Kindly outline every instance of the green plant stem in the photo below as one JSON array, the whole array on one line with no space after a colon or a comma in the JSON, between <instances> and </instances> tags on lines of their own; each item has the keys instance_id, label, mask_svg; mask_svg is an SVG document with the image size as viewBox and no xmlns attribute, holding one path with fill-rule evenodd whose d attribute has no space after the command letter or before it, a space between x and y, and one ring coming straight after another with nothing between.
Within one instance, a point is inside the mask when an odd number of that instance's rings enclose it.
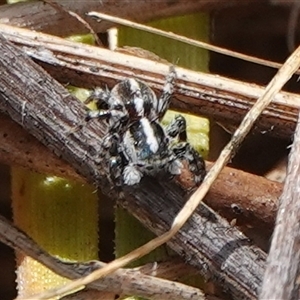
<instances>
[{"instance_id":1,"label":"green plant stem","mask_svg":"<svg viewBox=\"0 0 300 300\"><path fill-rule=\"evenodd\" d=\"M67 261L81 261L97 259L98 255L98 232L97 228L98 218L98 204L97 195L90 186L77 183L72 183L67 180L53 176L43 175L29 171L19 167L12 167L11 173L12 185L12 200L14 221L16 225L24 231L30 236L43 248L51 254ZM17 257L18 264L17 275L17 280L19 296L24 297L61 284L67 280L60 277L40 264L28 257L18 254Z\"/></svg>"}]
</instances>

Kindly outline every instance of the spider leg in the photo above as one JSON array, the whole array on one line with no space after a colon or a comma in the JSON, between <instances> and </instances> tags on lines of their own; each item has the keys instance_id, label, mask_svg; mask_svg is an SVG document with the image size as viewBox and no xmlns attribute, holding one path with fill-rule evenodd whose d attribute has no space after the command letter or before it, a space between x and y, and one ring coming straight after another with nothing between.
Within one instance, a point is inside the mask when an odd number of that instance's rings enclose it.
<instances>
[{"instance_id":1,"label":"spider leg","mask_svg":"<svg viewBox=\"0 0 300 300\"><path fill-rule=\"evenodd\" d=\"M122 160L120 156L113 156L109 158L109 178L110 180L113 184L114 185L119 187L123 185L123 164Z\"/></svg>"},{"instance_id":2,"label":"spider leg","mask_svg":"<svg viewBox=\"0 0 300 300\"><path fill-rule=\"evenodd\" d=\"M190 172L194 174L196 183L201 183L203 180L206 174L205 163L201 155L187 142L182 142L172 146L172 150L175 155L178 159L187 161L188 163Z\"/></svg>"},{"instance_id":3,"label":"spider leg","mask_svg":"<svg viewBox=\"0 0 300 300\"><path fill-rule=\"evenodd\" d=\"M181 115L177 115L173 120L165 129L167 135L173 139L178 136L179 141L183 142L187 141L186 125L186 121L184 117Z\"/></svg>"},{"instance_id":4,"label":"spider leg","mask_svg":"<svg viewBox=\"0 0 300 300\"><path fill-rule=\"evenodd\" d=\"M98 109L106 108L108 107L108 103L110 96L110 92L108 89L104 90L102 88L98 87L92 91L90 95L84 102L86 105L94 101L95 101Z\"/></svg>"},{"instance_id":5,"label":"spider leg","mask_svg":"<svg viewBox=\"0 0 300 300\"><path fill-rule=\"evenodd\" d=\"M105 136L102 143L102 150L100 154L101 161L107 174L109 175L108 178L111 183L116 186L122 186L123 182L122 176L124 163L123 158L119 152L120 137L117 133L113 133L115 134Z\"/></svg>"},{"instance_id":6,"label":"spider leg","mask_svg":"<svg viewBox=\"0 0 300 300\"><path fill-rule=\"evenodd\" d=\"M159 120L161 120L164 115L169 107L170 102L174 89L174 84L176 77L176 72L174 66L170 66L169 74L167 75L163 89L162 93L159 99L158 100L157 115Z\"/></svg>"},{"instance_id":7,"label":"spider leg","mask_svg":"<svg viewBox=\"0 0 300 300\"><path fill-rule=\"evenodd\" d=\"M173 121L165 128L166 134L170 137L174 139L178 136L179 143L172 145L171 149L177 159L171 162L169 169L171 174L177 174L174 172L180 172L180 166L179 161L186 161L188 164L190 172L194 174L196 183L202 182L206 173L205 170L205 163L201 155L187 142L186 123L185 118L181 115L177 115Z\"/></svg>"},{"instance_id":8,"label":"spider leg","mask_svg":"<svg viewBox=\"0 0 300 300\"><path fill-rule=\"evenodd\" d=\"M108 110L109 106L110 92L107 88L107 90L102 90L104 89L98 87L98 88L94 89L90 95L84 102L86 105L94 101L96 103L97 109L98 110L88 110L86 116L85 121L90 121L90 120L95 118L102 119L108 119L110 116L110 111Z\"/></svg>"},{"instance_id":9,"label":"spider leg","mask_svg":"<svg viewBox=\"0 0 300 300\"><path fill-rule=\"evenodd\" d=\"M110 118L111 114L112 113L108 110L88 110L85 119L86 122L90 121L92 119L106 119Z\"/></svg>"},{"instance_id":10,"label":"spider leg","mask_svg":"<svg viewBox=\"0 0 300 300\"><path fill-rule=\"evenodd\" d=\"M124 168L123 173L123 179L125 184L131 186L129 185L134 185L139 183L142 177L142 173L138 170L137 166L133 164L129 164Z\"/></svg>"},{"instance_id":11,"label":"spider leg","mask_svg":"<svg viewBox=\"0 0 300 300\"><path fill-rule=\"evenodd\" d=\"M110 109L88 110L85 119L87 122L93 119L108 120L109 128L110 131L114 132L118 132L122 129L121 128L128 124L129 118L128 113L124 108L124 107L120 105L121 106L111 107Z\"/></svg>"},{"instance_id":12,"label":"spider leg","mask_svg":"<svg viewBox=\"0 0 300 300\"><path fill-rule=\"evenodd\" d=\"M128 163L124 168L123 173L123 180L126 185L134 185L139 183L143 175L142 174L139 170L138 166L139 162L137 156L136 150L135 148L134 141L131 136L129 132L128 131L124 134L123 138L123 142L120 145L120 152L124 154L126 159Z\"/></svg>"},{"instance_id":13,"label":"spider leg","mask_svg":"<svg viewBox=\"0 0 300 300\"><path fill-rule=\"evenodd\" d=\"M180 160L173 153L169 153L169 156L162 159L152 161L151 165L147 165L143 167L146 173L151 174L149 175L155 176L159 174L163 171L167 173L167 174L176 175L180 175L183 167L183 165Z\"/></svg>"}]
</instances>

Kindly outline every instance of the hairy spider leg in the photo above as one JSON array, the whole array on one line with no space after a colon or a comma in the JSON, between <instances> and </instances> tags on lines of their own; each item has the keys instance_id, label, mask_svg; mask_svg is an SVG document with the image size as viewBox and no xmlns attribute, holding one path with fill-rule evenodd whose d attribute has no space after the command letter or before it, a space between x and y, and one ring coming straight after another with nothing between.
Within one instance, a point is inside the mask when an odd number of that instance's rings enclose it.
<instances>
[{"instance_id":1,"label":"hairy spider leg","mask_svg":"<svg viewBox=\"0 0 300 300\"><path fill-rule=\"evenodd\" d=\"M194 174L195 178L194 179L196 183L201 183L203 180L206 174L205 162L200 154L187 142L182 142L172 146L172 148L173 152L178 159L187 161L188 163L189 168L190 172Z\"/></svg>"},{"instance_id":2,"label":"hairy spider leg","mask_svg":"<svg viewBox=\"0 0 300 300\"><path fill-rule=\"evenodd\" d=\"M122 186L123 182L122 174L123 172L123 167L124 163L122 158L119 154L120 137L117 133L113 133L115 134L105 136L102 142L102 151L100 155L102 163L102 165L105 169L106 170L106 174L109 174L109 178L110 182L114 184L116 186Z\"/></svg>"},{"instance_id":3,"label":"hairy spider leg","mask_svg":"<svg viewBox=\"0 0 300 300\"><path fill-rule=\"evenodd\" d=\"M124 168L123 173L123 180L126 185L134 185L139 183L142 177L142 173L138 170L137 166L139 163L135 147L135 142L132 137L129 131L126 131L123 137L123 143L121 143L120 153L126 154L126 158L128 163Z\"/></svg>"},{"instance_id":4,"label":"hairy spider leg","mask_svg":"<svg viewBox=\"0 0 300 300\"><path fill-rule=\"evenodd\" d=\"M186 160L189 165L189 169L195 176L195 182L198 183L202 182L206 174L205 169L205 163L202 157L187 141L186 122L185 118L181 115L177 115L169 125L165 129L168 136L174 139L178 136L179 143L175 143L175 144L171 146L172 150L176 157L180 160Z\"/></svg>"},{"instance_id":5,"label":"hairy spider leg","mask_svg":"<svg viewBox=\"0 0 300 300\"><path fill-rule=\"evenodd\" d=\"M124 124L128 123L128 114L122 110L91 110L87 112L85 119L86 121L90 121L92 119L108 120L109 126L109 130L112 132L116 132L121 131L119 132L123 131L121 130Z\"/></svg>"},{"instance_id":6,"label":"hairy spider leg","mask_svg":"<svg viewBox=\"0 0 300 300\"><path fill-rule=\"evenodd\" d=\"M86 105L94 101L96 102L96 105L98 109L103 109L106 105L106 108L108 108L110 95L110 92L107 87L106 90L101 89L103 88L98 87L94 89L90 95L84 102Z\"/></svg>"},{"instance_id":7,"label":"hairy spider leg","mask_svg":"<svg viewBox=\"0 0 300 300\"><path fill-rule=\"evenodd\" d=\"M98 88L94 89L90 95L84 102L86 105L92 102L96 102L97 110L88 110L85 120L88 121L95 118L106 119L110 117L110 113L108 109L109 108L109 104L110 92L107 88L107 90L102 90L104 89L98 87Z\"/></svg>"},{"instance_id":8,"label":"hairy spider leg","mask_svg":"<svg viewBox=\"0 0 300 300\"><path fill-rule=\"evenodd\" d=\"M173 139L177 137L180 142L187 141L186 122L185 118L181 115L177 115L165 129L167 135Z\"/></svg>"},{"instance_id":9,"label":"hairy spider leg","mask_svg":"<svg viewBox=\"0 0 300 300\"><path fill-rule=\"evenodd\" d=\"M111 93L108 89L106 91L100 88L96 88L92 93L84 102L86 104L96 100L97 110L90 110L87 112L85 120L89 121L92 119L108 120L109 126L109 130L113 132L121 131L122 127L128 123L129 119L129 115L122 100L117 97Z\"/></svg>"},{"instance_id":10,"label":"hairy spider leg","mask_svg":"<svg viewBox=\"0 0 300 300\"><path fill-rule=\"evenodd\" d=\"M107 119L111 117L111 112L108 110L89 110L86 115L85 120L86 121L88 122L89 121L92 119L103 119L101 120Z\"/></svg>"},{"instance_id":11,"label":"hairy spider leg","mask_svg":"<svg viewBox=\"0 0 300 300\"><path fill-rule=\"evenodd\" d=\"M171 97L174 91L174 85L176 78L176 72L174 66L170 66L169 73L166 78L162 93L159 99L158 100L157 115L159 120L161 120L165 114L169 107L171 99Z\"/></svg>"}]
</instances>

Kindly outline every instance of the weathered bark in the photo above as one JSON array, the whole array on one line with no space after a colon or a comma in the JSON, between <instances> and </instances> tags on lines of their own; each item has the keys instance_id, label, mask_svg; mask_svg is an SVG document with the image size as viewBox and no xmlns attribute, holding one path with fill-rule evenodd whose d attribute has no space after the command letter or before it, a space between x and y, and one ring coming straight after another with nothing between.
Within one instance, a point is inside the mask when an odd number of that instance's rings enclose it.
<instances>
[{"instance_id":1,"label":"weathered bark","mask_svg":"<svg viewBox=\"0 0 300 300\"><path fill-rule=\"evenodd\" d=\"M276 214L278 207L278 199L282 192L282 184L268 180L262 177L251 174L235 169L229 167L225 167L216 180L205 198L204 202L228 220L233 222L249 237L266 252L269 247L270 238L274 228ZM210 166L210 162L206 165Z\"/></svg>"},{"instance_id":2,"label":"weathered bark","mask_svg":"<svg viewBox=\"0 0 300 300\"><path fill-rule=\"evenodd\" d=\"M73 130L85 118L85 110L82 104L43 70L18 49L1 37L0 42L0 66L2 74L0 81L0 110L7 114L56 154L73 166L75 170L87 179L87 181L101 187L102 191L107 194L114 193L107 182L105 172L98 167L99 153L101 146L101 138L105 131L105 124L96 121L78 130ZM207 207L203 203L184 227L168 244L190 264L196 267L204 276L209 277L223 286L231 295L233 299L252 299L256 297L261 280L264 267L265 253L258 248L252 245L246 237ZM170 227L176 214L182 205L187 196L186 192L172 182L165 182L146 178L137 189L129 188L124 189L126 199L119 202L155 233L160 234ZM168 66L163 69L167 73Z\"/></svg>"},{"instance_id":3,"label":"weathered bark","mask_svg":"<svg viewBox=\"0 0 300 300\"><path fill-rule=\"evenodd\" d=\"M55 175L75 180L85 181L69 164L67 164L64 160L60 159L55 155L46 147L29 134L19 125L2 113L0 113L0 162L4 164L13 165L19 165L36 172Z\"/></svg>"}]
</instances>

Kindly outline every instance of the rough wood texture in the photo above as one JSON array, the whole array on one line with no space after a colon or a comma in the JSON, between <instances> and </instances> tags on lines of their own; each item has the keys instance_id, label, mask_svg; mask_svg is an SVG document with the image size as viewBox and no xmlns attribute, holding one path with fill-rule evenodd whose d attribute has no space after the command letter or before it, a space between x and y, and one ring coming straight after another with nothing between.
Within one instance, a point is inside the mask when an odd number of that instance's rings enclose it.
<instances>
[{"instance_id":1,"label":"rough wood texture","mask_svg":"<svg viewBox=\"0 0 300 300\"><path fill-rule=\"evenodd\" d=\"M97 22L86 17L86 13L92 11L98 11L120 17L127 18L134 21L145 22L155 19L178 15L182 15L199 11L207 11L235 5L244 5L251 4L254 0L233 1L221 0L188 0L166 1L155 1L143 0L135 1L133 6L131 1L123 0L104 0L74 1L62 0L58 2L67 10L71 10L75 12L91 24L96 32L104 32L113 25L107 21ZM20 3L12 5L4 5L0 7L0 23L9 24L33 29L61 36L66 36L89 31L73 17L61 11L56 10L46 3L42 1L32 2ZM267 0L261 0L261 2L267 2Z\"/></svg>"},{"instance_id":2,"label":"rough wood texture","mask_svg":"<svg viewBox=\"0 0 300 300\"><path fill-rule=\"evenodd\" d=\"M34 171L45 174L50 174L63 177L70 178L74 180L84 180L80 175L76 173L74 169L68 164L64 160L60 159L55 155L46 147L29 134L19 125L7 116L0 112L0 162L9 165L19 165Z\"/></svg>"},{"instance_id":3,"label":"rough wood texture","mask_svg":"<svg viewBox=\"0 0 300 300\"><path fill-rule=\"evenodd\" d=\"M287 175L282 195L281 195L279 207L277 215L275 228L268 258L266 271L264 277L262 289L260 295L260 299L299 299L299 293L300 283L299 279L300 271L300 209L300 159L300 122L298 121L290 156Z\"/></svg>"},{"instance_id":4,"label":"rough wood texture","mask_svg":"<svg viewBox=\"0 0 300 300\"><path fill-rule=\"evenodd\" d=\"M270 238L273 232L278 205L278 199L282 192L282 184L261 177L228 167L222 171L205 198L204 202L228 220L233 220L239 228L261 248L267 251L269 247ZM208 167L212 164L207 163Z\"/></svg>"},{"instance_id":5,"label":"rough wood texture","mask_svg":"<svg viewBox=\"0 0 300 300\"><path fill-rule=\"evenodd\" d=\"M9 26L1 25L0 31L7 39L23 47L24 51L39 63L53 76L61 82L91 88L105 83L110 86L125 77L134 77L148 82L151 87L157 89L161 88L168 70L165 64L103 49L87 45L82 45L51 36ZM177 67L177 87L171 104L174 109L212 117L216 120L234 125L239 124L246 113L262 93L264 89L256 85L241 82L220 76L199 72L195 72ZM295 94L280 92L264 112L256 123L256 129L275 136L290 138L295 130L300 102L300 97Z\"/></svg>"},{"instance_id":6,"label":"rough wood texture","mask_svg":"<svg viewBox=\"0 0 300 300\"><path fill-rule=\"evenodd\" d=\"M74 131L74 127L83 121L85 114L84 106L72 96L59 84L11 43L0 37L0 67L2 74L0 81L0 110L7 114L58 156L64 159L69 163L83 176L90 182L100 186L104 193L111 192L105 176L98 167L97 163L101 140L105 130L104 124L96 122L86 125L80 130ZM264 268L265 253L251 244L249 240L239 231L203 204L186 225L170 242L170 246L182 257L197 268L201 273L219 283L231 295L232 299L256 299ZM140 189L125 189L126 201L119 202L146 225L158 234L168 229L180 207L186 199L187 193L173 183L145 179Z\"/></svg>"}]
</instances>

